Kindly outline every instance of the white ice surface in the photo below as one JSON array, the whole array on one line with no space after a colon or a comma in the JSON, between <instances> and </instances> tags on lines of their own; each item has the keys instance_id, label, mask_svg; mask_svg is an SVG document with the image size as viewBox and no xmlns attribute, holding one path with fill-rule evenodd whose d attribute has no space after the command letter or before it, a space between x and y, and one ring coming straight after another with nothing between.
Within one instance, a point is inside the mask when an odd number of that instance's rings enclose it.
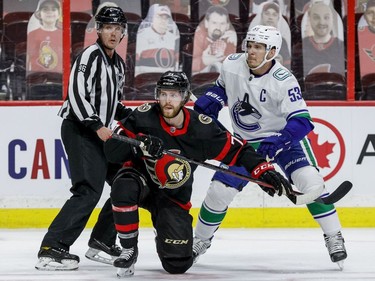
<instances>
[{"instance_id":1,"label":"white ice surface","mask_svg":"<svg viewBox=\"0 0 375 281\"><path fill-rule=\"evenodd\" d=\"M199 260L195 265L184 274L180 275L170 275L163 270L155 250L154 235L151 228L140 228L139 246L140 254L135 269L135 275L126 280L184 280L211 281L244 280L248 281L277 280L300 281L315 280L375 280L375 228L357 228L343 229L342 233L346 241L348 257L344 265L344 270L340 271L337 265L331 262L324 244L321 230L317 228L309 229L220 229L216 234L211 248ZM116 269L111 266L90 261L84 257L90 230L85 230L76 242L71 248L71 253L78 254L81 258L79 270L68 272L37 271L34 267L37 261L37 252L46 230L23 229L19 230L0 229L0 280L36 280L85 280L96 281L119 280L116 276Z\"/></svg>"}]
</instances>

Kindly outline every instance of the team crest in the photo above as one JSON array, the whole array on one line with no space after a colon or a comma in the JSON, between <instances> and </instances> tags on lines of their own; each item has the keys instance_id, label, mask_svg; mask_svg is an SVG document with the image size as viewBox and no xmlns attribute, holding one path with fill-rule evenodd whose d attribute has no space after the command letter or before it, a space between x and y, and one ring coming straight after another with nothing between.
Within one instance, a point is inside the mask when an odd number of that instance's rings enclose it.
<instances>
[{"instance_id":1,"label":"team crest","mask_svg":"<svg viewBox=\"0 0 375 281\"><path fill-rule=\"evenodd\" d=\"M149 109L150 111L151 105L147 103L144 104L140 105L137 109L138 111L143 112L147 112Z\"/></svg>"},{"instance_id":2,"label":"team crest","mask_svg":"<svg viewBox=\"0 0 375 281\"><path fill-rule=\"evenodd\" d=\"M241 99L234 103L234 104L230 110L231 115L233 120L237 127L241 128L242 130L251 131L256 131L260 129L260 126L258 121L262 116L260 112L253 106L250 103L249 98L249 94L245 92L244 98L241 102Z\"/></svg>"},{"instance_id":3,"label":"team crest","mask_svg":"<svg viewBox=\"0 0 375 281\"><path fill-rule=\"evenodd\" d=\"M146 166L151 176L152 180L162 188L173 189L181 187L190 178L191 174L191 168L190 164L186 161L169 155L164 155L162 158L155 161L147 161Z\"/></svg>"},{"instance_id":4,"label":"team crest","mask_svg":"<svg viewBox=\"0 0 375 281\"><path fill-rule=\"evenodd\" d=\"M280 81L282 81L291 76L291 73L288 71L284 69L280 68L278 69L273 73L273 77Z\"/></svg>"},{"instance_id":5,"label":"team crest","mask_svg":"<svg viewBox=\"0 0 375 281\"><path fill-rule=\"evenodd\" d=\"M199 117L198 118L201 123L206 124L210 124L212 122L212 118L203 114L199 114Z\"/></svg>"},{"instance_id":6,"label":"team crest","mask_svg":"<svg viewBox=\"0 0 375 281\"><path fill-rule=\"evenodd\" d=\"M58 56L55 50L51 47L50 46L48 41L44 41L42 42L43 46L40 48L39 52L39 56L37 62L40 65L44 68L48 70L52 70L55 69L58 64Z\"/></svg>"}]
</instances>

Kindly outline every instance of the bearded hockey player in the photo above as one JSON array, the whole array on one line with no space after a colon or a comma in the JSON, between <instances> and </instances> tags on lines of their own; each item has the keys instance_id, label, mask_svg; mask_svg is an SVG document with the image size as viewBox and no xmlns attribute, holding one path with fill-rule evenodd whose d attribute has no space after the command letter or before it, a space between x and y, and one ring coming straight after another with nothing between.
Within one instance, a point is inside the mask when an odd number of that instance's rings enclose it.
<instances>
[{"instance_id":1,"label":"bearded hockey player","mask_svg":"<svg viewBox=\"0 0 375 281\"><path fill-rule=\"evenodd\" d=\"M164 154L167 150L197 161L204 161L208 159L214 159L227 164L242 166L253 176L273 186L272 193L287 194L292 190L290 184L261 156L255 153L254 149L245 141L236 138L228 132L219 128L217 124L209 117L184 107L190 96L190 84L185 73L168 71L162 75L156 86L155 95L157 102L140 106L127 118L119 122L113 133L138 140L142 145L136 146L120 141L114 137L105 143L105 152L109 161L117 163L126 163L116 177L112 186L111 196L115 223L122 248L121 256L113 262L118 269L118 277L133 275L138 253L139 207L147 209L151 214L152 222L156 232L156 249L163 268L171 274L180 274L185 272L193 265L193 255L192 248L193 242L192 217L189 213L194 171L198 165Z\"/></svg>"}]
</instances>

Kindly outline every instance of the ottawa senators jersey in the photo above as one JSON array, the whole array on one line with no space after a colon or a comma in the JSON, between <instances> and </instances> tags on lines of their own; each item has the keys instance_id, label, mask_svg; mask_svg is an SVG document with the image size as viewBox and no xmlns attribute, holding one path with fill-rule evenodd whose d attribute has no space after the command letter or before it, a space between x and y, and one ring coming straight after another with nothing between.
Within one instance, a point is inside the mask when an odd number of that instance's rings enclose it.
<instances>
[{"instance_id":1,"label":"ottawa senators jersey","mask_svg":"<svg viewBox=\"0 0 375 281\"><path fill-rule=\"evenodd\" d=\"M243 165L250 173L254 167L265 160L255 152L253 148L244 141L234 137L227 131L223 130L209 117L186 108L182 108L184 115L184 123L182 128L176 128L166 123L160 112L158 103L146 104L140 106L127 118L119 122L114 132L134 139L138 133L159 137L163 142L164 149L201 162L209 159L213 159L229 165ZM165 192L168 196L182 203L186 203L190 201L193 179L193 174L197 166L184 160L166 155L159 159L143 157L139 160L132 151L133 147L126 143L112 138L105 143L105 153L110 162L123 163L127 161L132 161L137 169L144 175L150 188L155 191Z\"/></svg>"}]
</instances>

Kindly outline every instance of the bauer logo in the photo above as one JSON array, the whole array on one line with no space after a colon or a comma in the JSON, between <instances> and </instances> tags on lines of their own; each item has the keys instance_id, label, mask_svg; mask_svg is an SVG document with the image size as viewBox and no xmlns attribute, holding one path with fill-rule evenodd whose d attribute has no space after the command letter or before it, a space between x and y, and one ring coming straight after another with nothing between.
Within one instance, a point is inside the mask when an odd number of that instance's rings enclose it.
<instances>
[{"instance_id":1,"label":"bauer logo","mask_svg":"<svg viewBox=\"0 0 375 281\"><path fill-rule=\"evenodd\" d=\"M315 129L308 136L314 151L317 162L319 169L325 180L331 179L341 168L343 164L345 157L345 144L342 136L336 127L330 123L322 119L317 118L313 118Z\"/></svg>"}]
</instances>

